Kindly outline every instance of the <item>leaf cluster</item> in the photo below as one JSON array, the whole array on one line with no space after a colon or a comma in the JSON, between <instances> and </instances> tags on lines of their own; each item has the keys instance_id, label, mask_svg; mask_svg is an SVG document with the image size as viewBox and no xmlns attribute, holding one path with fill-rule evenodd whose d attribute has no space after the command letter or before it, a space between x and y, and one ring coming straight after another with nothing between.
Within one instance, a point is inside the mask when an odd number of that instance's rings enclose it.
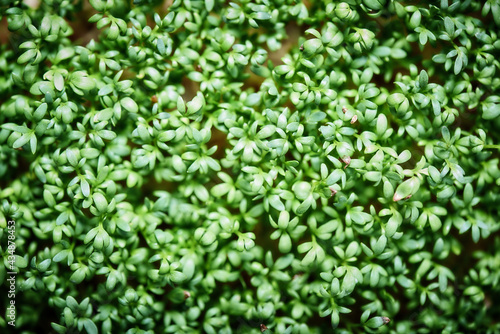
<instances>
[{"instance_id":1,"label":"leaf cluster","mask_svg":"<svg viewBox=\"0 0 500 334\"><path fill-rule=\"evenodd\" d=\"M336 327L339 332L498 332L500 261L499 213L500 72L499 51L500 4L495 0L401 2L393 0L349 0L344 2L275 0L204 1L176 0L167 6L155 0L90 0L91 11L83 1L45 0L31 6L23 1L0 1L0 29L7 25L9 41L0 42L0 251L7 260L7 221L16 220L16 269L18 273L17 326L29 332L146 333L325 333ZM2 283L10 270L6 259L0 270ZM93 28L92 38L80 35L82 26ZM0 328L8 328L6 318L0 318Z\"/></svg>"}]
</instances>

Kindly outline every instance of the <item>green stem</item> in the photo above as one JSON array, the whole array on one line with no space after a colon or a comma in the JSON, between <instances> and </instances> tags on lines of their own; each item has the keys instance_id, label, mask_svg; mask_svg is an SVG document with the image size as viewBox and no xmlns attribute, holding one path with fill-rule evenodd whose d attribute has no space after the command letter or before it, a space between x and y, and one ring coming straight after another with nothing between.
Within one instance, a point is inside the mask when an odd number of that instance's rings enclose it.
<instances>
[{"instance_id":1,"label":"green stem","mask_svg":"<svg viewBox=\"0 0 500 334\"><path fill-rule=\"evenodd\" d=\"M500 145L485 145L482 147L487 148L500 149Z\"/></svg>"}]
</instances>

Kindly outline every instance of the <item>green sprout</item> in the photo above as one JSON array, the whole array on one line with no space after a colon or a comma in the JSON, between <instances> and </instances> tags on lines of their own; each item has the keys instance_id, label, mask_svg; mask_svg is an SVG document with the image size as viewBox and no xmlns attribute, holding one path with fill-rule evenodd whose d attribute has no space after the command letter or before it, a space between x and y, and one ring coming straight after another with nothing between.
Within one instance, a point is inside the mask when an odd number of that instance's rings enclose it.
<instances>
[{"instance_id":1,"label":"green sprout","mask_svg":"<svg viewBox=\"0 0 500 334\"><path fill-rule=\"evenodd\" d=\"M42 0L36 1L0 0L0 251L3 256L0 331L31 333L321 333L338 332L429 333L500 332L500 235L500 61L500 1L492 0L402 2L394 0L299 1L291 0L173 0Z\"/></svg>"}]
</instances>

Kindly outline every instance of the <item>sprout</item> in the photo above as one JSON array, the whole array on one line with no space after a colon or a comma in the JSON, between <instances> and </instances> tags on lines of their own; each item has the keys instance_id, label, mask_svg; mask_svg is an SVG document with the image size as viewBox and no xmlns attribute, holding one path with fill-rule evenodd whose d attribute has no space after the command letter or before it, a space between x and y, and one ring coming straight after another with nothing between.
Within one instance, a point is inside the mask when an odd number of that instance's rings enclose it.
<instances>
[{"instance_id":1,"label":"sprout","mask_svg":"<svg viewBox=\"0 0 500 334\"><path fill-rule=\"evenodd\" d=\"M0 323L0 332L9 332L8 325L22 332L146 333L328 333L337 328L339 332L500 332L498 296L500 292L499 177L500 64L498 60L500 13L499 1L398 1L374 0L344 1L222 1L90 0L91 11L79 1L0 1L0 247L5 260L0 272L9 304Z\"/></svg>"}]
</instances>

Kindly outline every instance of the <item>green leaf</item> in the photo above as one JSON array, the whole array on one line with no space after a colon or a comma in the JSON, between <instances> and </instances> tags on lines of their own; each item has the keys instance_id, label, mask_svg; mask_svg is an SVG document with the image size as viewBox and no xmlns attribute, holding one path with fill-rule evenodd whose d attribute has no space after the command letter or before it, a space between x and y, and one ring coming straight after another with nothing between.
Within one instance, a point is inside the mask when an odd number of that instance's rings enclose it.
<instances>
[{"instance_id":1,"label":"green leaf","mask_svg":"<svg viewBox=\"0 0 500 334\"><path fill-rule=\"evenodd\" d=\"M323 48L321 40L318 38L314 38L306 41L303 45L303 52L306 57L310 57L314 55L320 51Z\"/></svg>"},{"instance_id":2,"label":"green leaf","mask_svg":"<svg viewBox=\"0 0 500 334\"><path fill-rule=\"evenodd\" d=\"M104 96L110 94L114 89L112 85L110 84L103 86L100 90L99 88L98 95L100 96Z\"/></svg>"},{"instance_id":3,"label":"green leaf","mask_svg":"<svg viewBox=\"0 0 500 334\"><path fill-rule=\"evenodd\" d=\"M312 122L314 123L319 122L327 117L326 113L318 111L313 113L308 120L308 122Z\"/></svg>"},{"instance_id":4,"label":"green leaf","mask_svg":"<svg viewBox=\"0 0 500 334\"><path fill-rule=\"evenodd\" d=\"M83 148L81 149L80 150L80 155L85 158L88 159L94 159L100 156L100 151L94 148Z\"/></svg>"},{"instance_id":5,"label":"green leaf","mask_svg":"<svg viewBox=\"0 0 500 334\"><path fill-rule=\"evenodd\" d=\"M461 72L461 70L465 67L466 57L462 52L459 52L459 53L456 58L454 66L454 74L457 75Z\"/></svg>"},{"instance_id":6,"label":"green leaf","mask_svg":"<svg viewBox=\"0 0 500 334\"><path fill-rule=\"evenodd\" d=\"M70 277L70 281L76 284L78 284L82 282L85 278L85 269L83 268L78 268Z\"/></svg>"},{"instance_id":7,"label":"green leaf","mask_svg":"<svg viewBox=\"0 0 500 334\"><path fill-rule=\"evenodd\" d=\"M64 334L68 332L67 328L61 325L51 322L51 326L56 332L60 334Z\"/></svg>"},{"instance_id":8,"label":"green leaf","mask_svg":"<svg viewBox=\"0 0 500 334\"><path fill-rule=\"evenodd\" d=\"M196 96L193 99L193 100L187 103L187 114L190 115L194 114L200 111L203 107L205 103L205 100L203 96L199 91Z\"/></svg>"},{"instance_id":9,"label":"green leaf","mask_svg":"<svg viewBox=\"0 0 500 334\"><path fill-rule=\"evenodd\" d=\"M205 80L205 79L202 73L195 71L188 73L188 78L196 82L201 82Z\"/></svg>"},{"instance_id":10,"label":"green leaf","mask_svg":"<svg viewBox=\"0 0 500 334\"><path fill-rule=\"evenodd\" d=\"M292 242L290 237L286 232L282 234L279 240L279 250L283 253L289 253L292 247Z\"/></svg>"},{"instance_id":11,"label":"green leaf","mask_svg":"<svg viewBox=\"0 0 500 334\"><path fill-rule=\"evenodd\" d=\"M387 118L384 114L380 114L377 119L376 132L378 136L382 136L385 134L388 125Z\"/></svg>"},{"instance_id":12,"label":"green leaf","mask_svg":"<svg viewBox=\"0 0 500 334\"><path fill-rule=\"evenodd\" d=\"M469 204L472 202L473 196L474 195L472 185L469 183L467 183L464 188L464 200L465 204Z\"/></svg>"},{"instance_id":13,"label":"green leaf","mask_svg":"<svg viewBox=\"0 0 500 334\"><path fill-rule=\"evenodd\" d=\"M64 77L58 72L54 74L54 86L58 91L62 91L64 88Z\"/></svg>"},{"instance_id":14,"label":"green leaf","mask_svg":"<svg viewBox=\"0 0 500 334\"><path fill-rule=\"evenodd\" d=\"M215 185L211 190L211 194L214 196L219 198L225 195L226 194L231 190L231 186L227 184L217 184L219 185Z\"/></svg>"},{"instance_id":15,"label":"green leaf","mask_svg":"<svg viewBox=\"0 0 500 334\"><path fill-rule=\"evenodd\" d=\"M251 93L253 94L249 94L245 100L245 105L250 106L255 106L259 104L261 100L261 96L260 93Z\"/></svg>"},{"instance_id":16,"label":"green leaf","mask_svg":"<svg viewBox=\"0 0 500 334\"><path fill-rule=\"evenodd\" d=\"M67 257L71 250L65 249L56 254L52 259L55 262L60 262L67 258Z\"/></svg>"},{"instance_id":17,"label":"green leaf","mask_svg":"<svg viewBox=\"0 0 500 334\"><path fill-rule=\"evenodd\" d=\"M377 255L381 254L384 250L386 246L387 242L387 238L386 235L381 235L375 244L376 245L372 248L376 256ZM395 233L389 232L392 233L391 237L394 234ZM391 224L393 224L392 222ZM393 228L392 226L391 228Z\"/></svg>"},{"instance_id":18,"label":"green leaf","mask_svg":"<svg viewBox=\"0 0 500 334\"><path fill-rule=\"evenodd\" d=\"M276 127L273 125L269 124L265 126L257 133L257 138L259 139L263 139L267 138L272 135L276 132Z\"/></svg>"},{"instance_id":19,"label":"green leaf","mask_svg":"<svg viewBox=\"0 0 500 334\"><path fill-rule=\"evenodd\" d=\"M128 222L120 219L117 223L117 227L121 229L121 230L126 232L130 232L131 230L130 226Z\"/></svg>"},{"instance_id":20,"label":"green leaf","mask_svg":"<svg viewBox=\"0 0 500 334\"><path fill-rule=\"evenodd\" d=\"M385 228L385 235L388 237L392 237L396 232L398 228L402 221L402 218L400 214L396 213L389 219L387 224Z\"/></svg>"},{"instance_id":21,"label":"green leaf","mask_svg":"<svg viewBox=\"0 0 500 334\"><path fill-rule=\"evenodd\" d=\"M421 89L426 87L428 83L428 79L429 80L427 72L424 70L423 69L420 73L419 78L419 85Z\"/></svg>"},{"instance_id":22,"label":"green leaf","mask_svg":"<svg viewBox=\"0 0 500 334\"><path fill-rule=\"evenodd\" d=\"M27 62L36 56L37 50L35 49L29 49L23 53L17 60L17 61L19 64L23 64Z\"/></svg>"},{"instance_id":23,"label":"green leaf","mask_svg":"<svg viewBox=\"0 0 500 334\"><path fill-rule=\"evenodd\" d=\"M278 270L282 270L289 266L293 261L294 257L293 254L289 254L287 255L286 255L277 259L274 265L274 268Z\"/></svg>"},{"instance_id":24,"label":"green leaf","mask_svg":"<svg viewBox=\"0 0 500 334\"><path fill-rule=\"evenodd\" d=\"M96 207L98 211L99 211L102 213L106 212L108 208L108 202L105 197L101 193L97 192L93 194L93 200Z\"/></svg>"},{"instance_id":25,"label":"green leaf","mask_svg":"<svg viewBox=\"0 0 500 334\"><path fill-rule=\"evenodd\" d=\"M210 12L214 7L215 1L213 0L205 0L205 6L206 10Z\"/></svg>"},{"instance_id":26,"label":"green leaf","mask_svg":"<svg viewBox=\"0 0 500 334\"><path fill-rule=\"evenodd\" d=\"M253 13L252 17L259 20L268 20L272 18L271 14L264 12L258 12L254 14Z\"/></svg>"},{"instance_id":27,"label":"green leaf","mask_svg":"<svg viewBox=\"0 0 500 334\"><path fill-rule=\"evenodd\" d=\"M29 265L28 264L27 260L19 255L15 255L14 257L15 261L15 267L19 269L25 268Z\"/></svg>"},{"instance_id":28,"label":"green leaf","mask_svg":"<svg viewBox=\"0 0 500 334\"><path fill-rule=\"evenodd\" d=\"M298 182L293 185L292 189L294 192L296 197L300 200L305 200L309 195L312 189L312 188L311 184L307 182L301 181L302 182Z\"/></svg>"},{"instance_id":29,"label":"green leaf","mask_svg":"<svg viewBox=\"0 0 500 334\"><path fill-rule=\"evenodd\" d=\"M196 238L199 239L200 243L205 246L208 246L212 244L216 241L216 236L213 232L206 230L202 229L204 228L200 228L196 230L195 235Z\"/></svg>"},{"instance_id":30,"label":"green leaf","mask_svg":"<svg viewBox=\"0 0 500 334\"><path fill-rule=\"evenodd\" d=\"M482 118L487 120L491 120L497 118L500 114L500 103L483 103L482 106Z\"/></svg>"},{"instance_id":31,"label":"green leaf","mask_svg":"<svg viewBox=\"0 0 500 334\"><path fill-rule=\"evenodd\" d=\"M386 317L382 317L378 316L380 317L374 317L368 320L365 324L367 327L374 328L378 328L390 322L390 319Z\"/></svg>"},{"instance_id":32,"label":"green leaf","mask_svg":"<svg viewBox=\"0 0 500 334\"><path fill-rule=\"evenodd\" d=\"M404 94L400 93L396 93L392 94L388 97L387 102L390 106L396 106L402 103L406 98Z\"/></svg>"},{"instance_id":33,"label":"green leaf","mask_svg":"<svg viewBox=\"0 0 500 334\"><path fill-rule=\"evenodd\" d=\"M352 241L348 246L345 251L345 256L346 258L350 258L354 256L355 256L358 251L359 247L358 243L354 241Z\"/></svg>"},{"instance_id":34,"label":"green leaf","mask_svg":"<svg viewBox=\"0 0 500 334\"><path fill-rule=\"evenodd\" d=\"M370 171L365 174L365 178L370 181L374 182L378 182L380 181L382 177L382 173L377 171Z\"/></svg>"},{"instance_id":35,"label":"green leaf","mask_svg":"<svg viewBox=\"0 0 500 334\"><path fill-rule=\"evenodd\" d=\"M108 30L107 37L110 40L115 40L118 38L119 34L119 29L118 25L114 22L112 22Z\"/></svg>"},{"instance_id":36,"label":"green leaf","mask_svg":"<svg viewBox=\"0 0 500 334\"><path fill-rule=\"evenodd\" d=\"M385 5L385 0L381 0L380 2L377 0L363 0L363 2L366 6L372 10L379 10L383 8L383 5Z\"/></svg>"},{"instance_id":37,"label":"green leaf","mask_svg":"<svg viewBox=\"0 0 500 334\"><path fill-rule=\"evenodd\" d=\"M301 204L296 208L296 213L300 215L301 214L305 213L311 206L313 202L313 198L314 197L310 196Z\"/></svg>"},{"instance_id":38,"label":"green leaf","mask_svg":"<svg viewBox=\"0 0 500 334\"><path fill-rule=\"evenodd\" d=\"M49 207L52 207L56 205L56 202L54 197L50 191L46 189L45 189L43 193L43 197L45 201Z\"/></svg>"},{"instance_id":39,"label":"green leaf","mask_svg":"<svg viewBox=\"0 0 500 334\"><path fill-rule=\"evenodd\" d=\"M420 10L417 9L412 15L410 19L410 27L414 29L415 28L419 26L420 26L421 20L421 15Z\"/></svg>"},{"instance_id":40,"label":"green leaf","mask_svg":"<svg viewBox=\"0 0 500 334\"><path fill-rule=\"evenodd\" d=\"M88 334L97 334L98 332L97 326L95 324L91 319L84 319L83 322L85 329Z\"/></svg>"},{"instance_id":41,"label":"green leaf","mask_svg":"<svg viewBox=\"0 0 500 334\"><path fill-rule=\"evenodd\" d=\"M393 201L397 202L398 201L412 195L416 193L420 186L420 181L417 177L413 177L405 181L397 187L396 191L393 197Z\"/></svg>"},{"instance_id":42,"label":"green leaf","mask_svg":"<svg viewBox=\"0 0 500 334\"><path fill-rule=\"evenodd\" d=\"M340 20L345 19L350 15L352 11L349 5L345 2L340 2L335 8L335 14Z\"/></svg>"},{"instance_id":43,"label":"green leaf","mask_svg":"<svg viewBox=\"0 0 500 334\"><path fill-rule=\"evenodd\" d=\"M441 228L442 224L440 219L436 215L432 214L428 216L429 220L429 223L433 232L436 232Z\"/></svg>"},{"instance_id":44,"label":"green leaf","mask_svg":"<svg viewBox=\"0 0 500 334\"><path fill-rule=\"evenodd\" d=\"M285 205L284 205L278 195L271 195L269 198L269 204L274 208L279 211L284 212L285 208Z\"/></svg>"},{"instance_id":45,"label":"green leaf","mask_svg":"<svg viewBox=\"0 0 500 334\"><path fill-rule=\"evenodd\" d=\"M75 85L78 89L85 90L90 90L94 88L95 86L95 81L91 78L89 78L85 72L81 71L78 71L71 74L70 78L70 82Z\"/></svg>"},{"instance_id":46,"label":"green leaf","mask_svg":"<svg viewBox=\"0 0 500 334\"><path fill-rule=\"evenodd\" d=\"M29 142L34 135L34 133L26 133L19 137L13 144L13 148L19 148L23 146Z\"/></svg>"},{"instance_id":47,"label":"green leaf","mask_svg":"<svg viewBox=\"0 0 500 334\"><path fill-rule=\"evenodd\" d=\"M454 36L454 32L455 32L454 28L455 28L454 24L450 17L446 16L444 19L444 24L446 32L449 36L453 38Z\"/></svg>"},{"instance_id":48,"label":"green leaf","mask_svg":"<svg viewBox=\"0 0 500 334\"><path fill-rule=\"evenodd\" d=\"M452 197L455 193L455 189L453 186L449 185L443 188L437 193L437 197L439 201L445 200Z\"/></svg>"},{"instance_id":49,"label":"green leaf","mask_svg":"<svg viewBox=\"0 0 500 334\"><path fill-rule=\"evenodd\" d=\"M304 84L300 83L298 83L297 82L293 84L293 90L297 92L304 92L307 88L308 87Z\"/></svg>"},{"instance_id":50,"label":"green leaf","mask_svg":"<svg viewBox=\"0 0 500 334\"><path fill-rule=\"evenodd\" d=\"M187 278L185 274L179 271L173 271L172 273L171 271L170 277L169 275L171 281L174 283L180 284L180 283L184 282Z\"/></svg>"},{"instance_id":51,"label":"green leaf","mask_svg":"<svg viewBox=\"0 0 500 334\"><path fill-rule=\"evenodd\" d=\"M132 113L137 113L138 109L138 106L136 102L129 97L124 97L124 98L120 100L120 103L124 109Z\"/></svg>"}]
</instances>

